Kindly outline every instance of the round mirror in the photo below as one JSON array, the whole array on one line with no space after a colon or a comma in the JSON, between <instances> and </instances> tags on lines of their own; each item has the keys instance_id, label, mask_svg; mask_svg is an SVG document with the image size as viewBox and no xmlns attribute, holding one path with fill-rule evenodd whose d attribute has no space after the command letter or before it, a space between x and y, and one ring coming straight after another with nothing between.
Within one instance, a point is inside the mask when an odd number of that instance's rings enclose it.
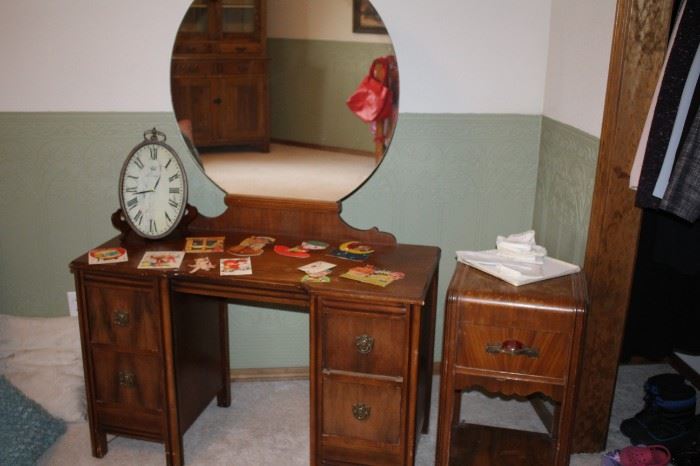
<instances>
[{"instance_id":1,"label":"round mirror","mask_svg":"<svg viewBox=\"0 0 700 466\"><path fill-rule=\"evenodd\" d=\"M368 0L195 0L188 9L176 36L171 65L171 89L175 114L183 136L208 176L228 194L336 201L348 195L363 183L381 161L392 138L398 112L398 71L392 45L381 19Z\"/></svg>"}]
</instances>

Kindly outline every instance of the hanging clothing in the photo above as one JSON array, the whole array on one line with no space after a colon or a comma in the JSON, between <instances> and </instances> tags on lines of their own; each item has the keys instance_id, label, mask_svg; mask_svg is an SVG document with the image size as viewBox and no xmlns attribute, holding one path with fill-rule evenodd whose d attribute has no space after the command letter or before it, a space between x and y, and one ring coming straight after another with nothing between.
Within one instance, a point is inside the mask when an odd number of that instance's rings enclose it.
<instances>
[{"instance_id":1,"label":"hanging clothing","mask_svg":"<svg viewBox=\"0 0 700 466\"><path fill-rule=\"evenodd\" d=\"M661 204L661 208L691 222L697 221L700 217L700 110L696 114L680 153L673 172L671 180Z\"/></svg>"},{"instance_id":2,"label":"hanging clothing","mask_svg":"<svg viewBox=\"0 0 700 466\"><path fill-rule=\"evenodd\" d=\"M661 69L661 75L658 79L642 132L633 163L630 174L630 182L629 187L635 191L638 187L639 181L644 158L646 152L650 129L657 103L663 79L664 74L668 61L671 49L670 45L666 51L663 63ZM680 21L682 17L685 6L687 0L683 0L678 10L669 41L669 45L674 43Z\"/></svg>"},{"instance_id":3,"label":"hanging clothing","mask_svg":"<svg viewBox=\"0 0 700 466\"><path fill-rule=\"evenodd\" d=\"M685 5L674 42L672 43L668 62L663 76L662 83L650 129L649 137L640 176L636 199L636 203L638 207L657 208L661 200L654 197L653 193L670 140L671 135L685 84L687 78L700 41L700 1L690 0Z\"/></svg>"},{"instance_id":4,"label":"hanging clothing","mask_svg":"<svg viewBox=\"0 0 700 466\"><path fill-rule=\"evenodd\" d=\"M627 360L632 356L641 356L652 360L663 359L675 350L693 354L700 354L700 339L697 334L700 327L700 300L694 298L700 288L700 222L690 224L674 216L658 210L644 210L642 218L636 263L622 351L623 360Z\"/></svg>"},{"instance_id":5,"label":"hanging clothing","mask_svg":"<svg viewBox=\"0 0 700 466\"><path fill-rule=\"evenodd\" d=\"M688 75L684 86L669 142L658 179L653 190L653 196L660 199L664 197L668 185L679 148L681 144L681 140L688 117L691 105L700 74L700 44L697 49Z\"/></svg>"}]
</instances>

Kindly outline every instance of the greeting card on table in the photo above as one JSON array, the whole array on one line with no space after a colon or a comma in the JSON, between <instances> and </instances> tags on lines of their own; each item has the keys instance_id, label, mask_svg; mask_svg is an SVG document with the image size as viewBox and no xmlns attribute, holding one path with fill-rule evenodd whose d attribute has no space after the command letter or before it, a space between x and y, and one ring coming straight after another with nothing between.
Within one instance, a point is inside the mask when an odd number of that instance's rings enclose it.
<instances>
[{"instance_id":1,"label":"greeting card on table","mask_svg":"<svg viewBox=\"0 0 700 466\"><path fill-rule=\"evenodd\" d=\"M138 269L172 269L179 268L185 255L185 251L146 251L138 265Z\"/></svg>"},{"instance_id":2,"label":"greeting card on table","mask_svg":"<svg viewBox=\"0 0 700 466\"><path fill-rule=\"evenodd\" d=\"M119 247L113 247L109 248L99 248L91 250L88 255L88 261L89 265L115 263L124 262L128 261L128 254L126 249Z\"/></svg>"},{"instance_id":3,"label":"greeting card on table","mask_svg":"<svg viewBox=\"0 0 700 466\"><path fill-rule=\"evenodd\" d=\"M337 265L328 262L322 261L316 261L297 268L300 270L307 273L309 275L315 275L324 272L328 271Z\"/></svg>"},{"instance_id":4,"label":"greeting card on table","mask_svg":"<svg viewBox=\"0 0 700 466\"><path fill-rule=\"evenodd\" d=\"M341 277L358 281L382 287L385 287L394 281L404 278L405 274L401 272L396 272L379 269L372 265L363 265L363 266L350 268L346 273L341 275Z\"/></svg>"},{"instance_id":5,"label":"greeting card on table","mask_svg":"<svg viewBox=\"0 0 700 466\"><path fill-rule=\"evenodd\" d=\"M234 255L247 257L260 255L264 252L263 248L267 245L275 242L275 238L264 236L250 236L241 241L238 245L232 247L227 250L228 253Z\"/></svg>"},{"instance_id":6,"label":"greeting card on table","mask_svg":"<svg viewBox=\"0 0 700 466\"><path fill-rule=\"evenodd\" d=\"M220 259L220 275L224 276L241 275L252 275L252 265L250 257L242 257L240 258L228 258Z\"/></svg>"},{"instance_id":7,"label":"greeting card on table","mask_svg":"<svg viewBox=\"0 0 700 466\"><path fill-rule=\"evenodd\" d=\"M225 237L186 237L185 252L190 253L220 253L224 251L224 245Z\"/></svg>"}]
</instances>

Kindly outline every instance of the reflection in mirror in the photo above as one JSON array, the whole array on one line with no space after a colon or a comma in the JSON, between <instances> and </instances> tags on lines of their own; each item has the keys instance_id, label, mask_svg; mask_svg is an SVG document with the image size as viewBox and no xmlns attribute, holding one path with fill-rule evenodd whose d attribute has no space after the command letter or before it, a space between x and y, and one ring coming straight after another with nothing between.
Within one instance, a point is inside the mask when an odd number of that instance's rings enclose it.
<instances>
[{"instance_id":1,"label":"reflection in mirror","mask_svg":"<svg viewBox=\"0 0 700 466\"><path fill-rule=\"evenodd\" d=\"M392 138L398 112L398 73L392 45L386 34L353 33L353 8L357 8L355 22L365 14L373 16L367 20L377 21L375 10L367 8L369 1L337 0L195 0L186 13L177 34L171 64L171 87L174 110L183 135L210 178L229 194L336 201L348 195L372 173L383 157ZM373 104L372 95L355 92L369 72L389 90L380 94L380 104ZM371 65L377 58L384 58L371 70ZM347 102L352 95L354 113ZM372 108L383 110L372 113Z\"/></svg>"}]
</instances>

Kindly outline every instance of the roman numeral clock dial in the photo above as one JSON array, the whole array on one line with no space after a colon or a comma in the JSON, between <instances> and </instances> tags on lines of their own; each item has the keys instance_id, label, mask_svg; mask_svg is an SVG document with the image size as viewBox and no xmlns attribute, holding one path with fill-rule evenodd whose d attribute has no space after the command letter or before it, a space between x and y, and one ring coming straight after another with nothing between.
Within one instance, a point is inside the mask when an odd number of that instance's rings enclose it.
<instances>
[{"instance_id":1,"label":"roman numeral clock dial","mask_svg":"<svg viewBox=\"0 0 700 466\"><path fill-rule=\"evenodd\" d=\"M166 135L154 129L144 133L144 141L135 147L127 157L122 169L119 185L119 198L123 217L132 229L141 236L150 239L162 238L173 232L182 218L187 205L187 179L181 160L175 151L165 143Z\"/></svg>"}]
</instances>

